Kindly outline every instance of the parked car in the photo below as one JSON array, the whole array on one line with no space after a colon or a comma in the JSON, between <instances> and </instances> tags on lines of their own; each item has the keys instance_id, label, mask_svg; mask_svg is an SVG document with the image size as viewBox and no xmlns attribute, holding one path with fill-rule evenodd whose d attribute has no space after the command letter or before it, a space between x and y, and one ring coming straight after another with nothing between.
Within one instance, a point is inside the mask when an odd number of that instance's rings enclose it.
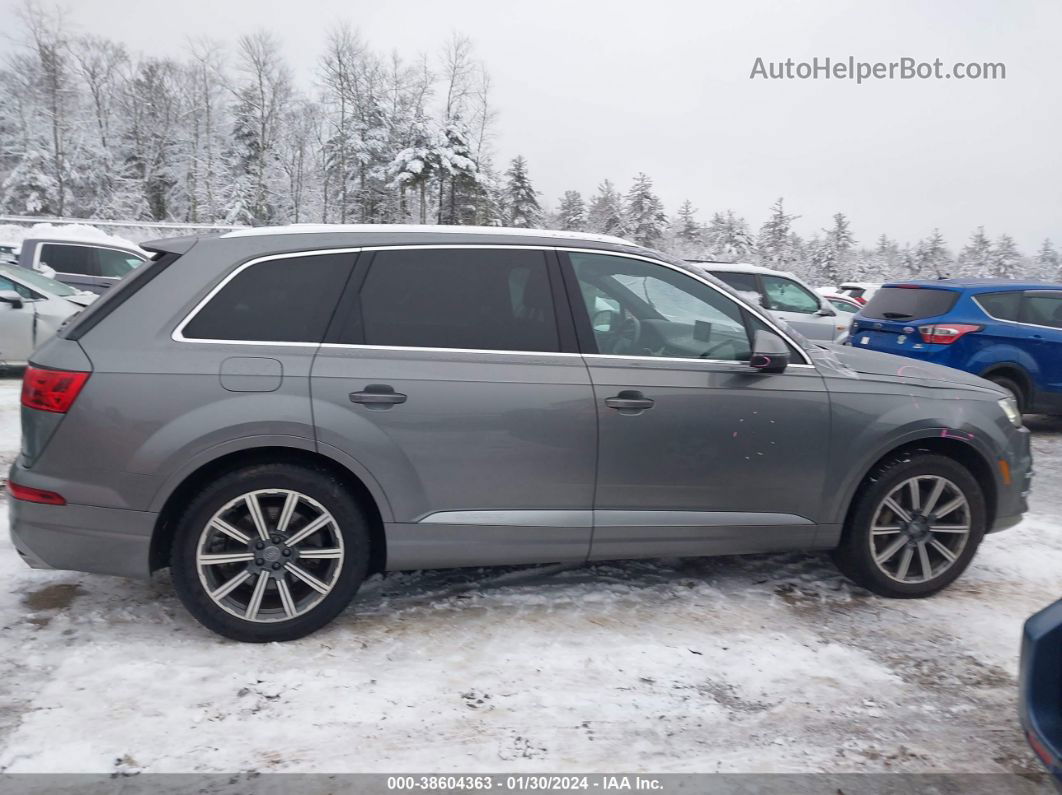
<instances>
[{"instance_id":1,"label":"parked car","mask_svg":"<svg viewBox=\"0 0 1062 795\"><path fill-rule=\"evenodd\" d=\"M16 266L0 264L0 360L8 365L21 366L26 364L32 352L38 345L57 331L63 323L94 300L95 294L82 292L37 273Z\"/></svg>"},{"instance_id":2,"label":"parked car","mask_svg":"<svg viewBox=\"0 0 1062 795\"><path fill-rule=\"evenodd\" d=\"M30 238L23 241L19 253L19 265L25 268L44 272L59 281L74 287L100 294L131 272L148 258L148 254L142 250L97 240L75 240L64 238Z\"/></svg>"},{"instance_id":3,"label":"parked car","mask_svg":"<svg viewBox=\"0 0 1062 795\"><path fill-rule=\"evenodd\" d=\"M836 342L848 332L848 323L838 318L836 310L821 296L794 275L750 264L736 263L720 263L701 261L687 261L691 269L712 275L738 292L748 296L809 339Z\"/></svg>"},{"instance_id":4,"label":"parked car","mask_svg":"<svg viewBox=\"0 0 1062 795\"><path fill-rule=\"evenodd\" d=\"M18 258L16 253L20 245L13 242L0 242L0 264L17 264Z\"/></svg>"},{"instance_id":5,"label":"parked car","mask_svg":"<svg viewBox=\"0 0 1062 795\"><path fill-rule=\"evenodd\" d=\"M1062 601L1058 601L1028 619L1024 627L1019 676L1019 702L1021 722L1029 744L1054 778L1057 786L1062 792Z\"/></svg>"},{"instance_id":6,"label":"parked car","mask_svg":"<svg viewBox=\"0 0 1062 795\"><path fill-rule=\"evenodd\" d=\"M861 305L866 304L881 287L882 283L856 282L846 282L841 284L837 288L837 292L854 300Z\"/></svg>"},{"instance_id":7,"label":"parked car","mask_svg":"<svg viewBox=\"0 0 1062 795\"><path fill-rule=\"evenodd\" d=\"M841 314L853 314L857 313L861 310L862 305L853 299L830 293L824 293L823 296L830 305Z\"/></svg>"},{"instance_id":8,"label":"parked car","mask_svg":"<svg viewBox=\"0 0 1062 795\"><path fill-rule=\"evenodd\" d=\"M852 321L851 345L896 354L964 370L991 380L1014 397L1022 411L1062 414L1062 285L994 279L951 279L886 284Z\"/></svg>"},{"instance_id":9,"label":"parked car","mask_svg":"<svg viewBox=\"0 0 1062 795\"><path fill-rule=\"evenodd\" d=\"M30 565L140 577L168 565L177 594L195 617L217 633L248 642L297 638L325 625L348 605L365 576L372 571L829 549L843 572L878 595L925 597L951 584L969 564L984 533L1011 527L1024 513L1031 475L1030 441L1010 398L988 381L932 365L905 368L897 357L803 341L709 275L691 273L682 263L616 238L547 231L465 227L299 226L232 231L217 237L168 239L145 245L159 255L76 318L33 355L22 397L23 448L9 475L10 529L15 546Z\"/></svg>"}]
</instances>

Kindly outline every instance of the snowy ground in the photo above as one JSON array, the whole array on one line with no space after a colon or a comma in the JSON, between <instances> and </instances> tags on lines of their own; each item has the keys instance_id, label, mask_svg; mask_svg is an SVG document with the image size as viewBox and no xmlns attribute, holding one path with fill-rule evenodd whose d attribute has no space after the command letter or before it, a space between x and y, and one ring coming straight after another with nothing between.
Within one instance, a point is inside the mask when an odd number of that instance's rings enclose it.
<instances>
[{"instance_id":1,"label":"snowy ground","mask_svg":"<svg viewBox=\"0 0 1062 795\"><path fill-rule=\"evenodd\" d=\"M882 600L848 585L821 555L790 555L609 564L565 570L474 570L397 575L370 580L352 609L315 637L284 645L250 646L223 641L202 629L181 609L163 576L150 583L26 568L6 538L6 508L0 526L0 771L298 771L302 772L429 771L1014 772L1040 776L1016 723L1015 676L1021 622L1062 592L1062 422L1031 417L1038 461L1033 511L1021 526L987 539L968 574L939 598L907 602ZM17 448L17 381L0 381L0 460Z\"/></svg>"}]
</instances>

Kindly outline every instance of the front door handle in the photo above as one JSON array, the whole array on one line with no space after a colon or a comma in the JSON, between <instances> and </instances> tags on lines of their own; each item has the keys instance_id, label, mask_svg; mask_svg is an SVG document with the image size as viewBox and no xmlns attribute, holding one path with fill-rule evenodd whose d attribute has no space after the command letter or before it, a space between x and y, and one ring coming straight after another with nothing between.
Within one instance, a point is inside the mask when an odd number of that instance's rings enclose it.
<instances>
[{"instance_id":1,"label":"front door handle","mask_svg":"<svg viewBox=\"0 0 1062 795\"><path fill-rule=\"evenodd\" d=\"M604 399L605 405L610 408L618 410L623 414L639 414L643 411L652 408L654 404L654 400L646 397L639 391L635 390L621 390L618 395Z\"/></svg>"},{"instance_id":2,"label":"front door handle","mask_svg":"<svg viewBox=\"0 0 1062 795\"><path fill-rule=\"evenodd\" d=\"M395 405L406 402L407 398L406 394L395 392L392 386L384 384L370 384L362 391L349 393L350 402L366 405L369 409L388 409Z\"/></svg>"}]
</instances>

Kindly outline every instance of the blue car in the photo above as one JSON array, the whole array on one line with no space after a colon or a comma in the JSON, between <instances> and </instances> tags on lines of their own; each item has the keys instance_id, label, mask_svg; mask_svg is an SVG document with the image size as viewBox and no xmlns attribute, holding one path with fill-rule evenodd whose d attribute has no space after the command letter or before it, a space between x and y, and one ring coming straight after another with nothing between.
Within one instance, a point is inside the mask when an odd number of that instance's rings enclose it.
<instances>
[{"instance_id":1,"label":"blue car","mask_svg":"<svg viewBox=\"0 0 1062 795\"><path fill-rule=\"evenodd\" d=\"M1062 414L1062 284L1047 284L995 279L948 279L889 283L880 288L851 322L850 345L895 354L963 370L988 379L1012 393L1022 412Z\"/></svg>"},{"instance_id":2,"label":"blue car","mask_svg":"<svg viewBox=\"0 0 1062 795\"><path fill-rule=\"evenodd\" d=\"M1024 628L1019 679L1020 717L1028 742L1052 775L1062 792L1062 601L1058 601L1027 620Z\"/></svg>"}]
</instances>

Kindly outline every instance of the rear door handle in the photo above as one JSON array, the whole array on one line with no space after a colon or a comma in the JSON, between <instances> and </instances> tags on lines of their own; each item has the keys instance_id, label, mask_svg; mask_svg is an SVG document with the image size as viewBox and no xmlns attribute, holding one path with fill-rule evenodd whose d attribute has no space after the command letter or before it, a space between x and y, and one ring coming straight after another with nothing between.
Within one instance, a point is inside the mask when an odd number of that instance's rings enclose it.
<instances>
[{"instance_id":1,"label":"rear door handle","mask_svg":"<svg viewBox=\"0 0 1062 795\"><path fill-rule=\"evenodd\" d=\"M618 410L622 413L627 414L638 414L653 407L654 403L653 399L645 397L640 391L634 390L623 390L618 395L604 399L605 405L610 408Z\"/></svg>"},{"instance_id":2,"label":"rear door handle","mask_svg":"<svg viewBox=\"0 0 1062 795\"><path fill-rule=\"evenodd\" d=\"M349 400L353 403L362 404L372 409L388 409L395 405L406 402L407 398L406 394L395 392L392 386L384 384L370 384L362 391L349 393Z\"/></svg>"}]
</instances>

